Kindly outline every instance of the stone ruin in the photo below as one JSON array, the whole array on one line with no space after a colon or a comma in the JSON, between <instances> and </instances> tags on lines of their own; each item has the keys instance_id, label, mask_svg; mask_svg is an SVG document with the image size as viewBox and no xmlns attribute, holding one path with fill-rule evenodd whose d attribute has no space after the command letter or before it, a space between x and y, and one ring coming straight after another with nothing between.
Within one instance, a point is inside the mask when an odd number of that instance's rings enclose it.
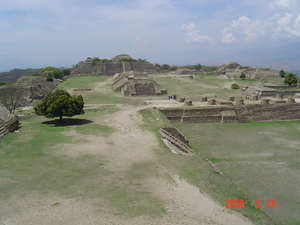
<instances>
[{"instance_id":1,"label":"stone ruin","mask_svg":"<svg viewBox=\"0 0 300 225\"><path fill-rule=\"evenodd\" d=\"M175 128L171 127L164 127L166 128L161 128L159 131L162 137L162 139L166 145L174 154L178 154L183 155L190 156L197 155L189 145L189 141L186 139L184 135Z\"/></svg>"},{"instance_id":2,"label":"stone ruin","mask_svg":"<svg viewBox=\"0 0 300 225\"><path fill-rule=\"evenodd\" d=\"M97 61L89 60L80 63L71 71L70 75L73 76L112 76L117 73L121 73L131 71L151 73L158 73L159 71L157 67L150 63L145 61L141 61L133 59L132 57L126 54L122 54L114 57L110 60L104 61Z\"/></svg>"},{"instance_id":3,"label":"stone ruin","mask_svg":"<svg viewBox=\"0 0 300 225\"><path fill-rule=\"evenodd\" d=\"M195 108L161 108L160 110L166 117L170 122L175 123L239 123L243 123L251 121L270 121L293 120L300 120L300 104L295 102L292 97L287 103L278 103L274 102L271 105L269 99L263 99L264 104L254 104L248 105L238 104L234 106L214 106Z\"/></svg>"},{"instance_id":4,"label":"stone ruin","mask_svg":"<svg viewBox=\"0 0 300 225\"><path fill-rule=\"evenodd\" d=\"M7 134L8 132L12 132L13 131L18 127L19 123L19 118L15 115L10 113L5 107L1 106L0 107L0 138Z\"/></svg>"},{"instance_id":5,"label":"stone ruin","mask_svg":"<svg viewBox=\"0 0 300 225\"><path fill-rule=\"evenodd\" d=\"M196 74L196 70L194 69L177 69L175 72L175 74L180 75L195 75Z\"/></svg>"},{"instance_id":6,"label":"stone ruin","mask_svg":"<svg viewBox=\"0 0 300 225\"><path fill-rule=\"evenodd\" d=\"M248 96L267 97L274 97L281 98L281 99L286 95L295 95L300 93L298 86L293 86L294 88L299 90L289 90L293 88L291 88L287 86L274 86L274 89L273 86L245 86L242 88L242 92L246 93Z\"/></svg>"},{"instance_id":7,"label":"stone ruin","mask_svg":"<svg viewBox=\"0 0 300 225\"><path fill-rule=\"evenodd\" d=\"M148 76L146 73L142 73L130 71L129 73L117 74L114 76L116 79L112 86L114 91L121 91L121 93L125 96L143 96L160 95L167 94L167 90L164 89L154 81L150 78Z\"/></svg>"},{"instance_id":8,"label":"stone ruin","mask_svg":"<svg viewBox=\"0 0 300 225\"><path fill-rule=\"evenodd\" d=\"M243 73L247 78L254 79L267 78L274 77L279 77L279 70L274 70L269 68L253 67L244 67L239 64L240 63L234 62L230 62L230 63L222 65L216 70L217 74L222 75L233 78L239 78Z\"/></svg>"}]
</instances>

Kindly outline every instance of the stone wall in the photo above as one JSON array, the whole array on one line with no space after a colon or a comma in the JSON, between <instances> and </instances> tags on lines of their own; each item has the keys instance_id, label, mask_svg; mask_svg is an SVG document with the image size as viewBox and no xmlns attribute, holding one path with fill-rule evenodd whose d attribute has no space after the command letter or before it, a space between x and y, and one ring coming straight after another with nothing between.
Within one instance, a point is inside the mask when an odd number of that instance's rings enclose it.
<instances>
[{"instance_id":1,"label":"stone wall","mask_svg":"<svg viewBox=\"0 0 300 225\"><path fill-rule=\"evenodd\" d=\"M300 118L300 104L294 103L296 104L283 104L261 105L249 105L241 107L236 109L236 112L238 116L239 117L243 116L248 118L251 121L268 121L289 120L299 120Z\"/></svg>"},{"instance_id":2,"label":"stone wall","mask_svg":"<svg viewBox=\"0 0 300 225\"><path fill-rule=\"evenodd\" d=\"M112 76L116 74L116 73L120 73L124 72L124 70L123 63L105 63L104 70L104 75L107 76Z\"/></svg>"},{"instance_id":3,"label":"stone wall","mask_svg":"<svg viewBox=\"0 0 300 225\"><path fill-rule=\"evenodd\" d=\"M1 132L0 133L0 137L4 135L8 132L12 132L13 131L18 127L19 123L19 119L16 115L9 113L9 111L4 107L0 106L0 128Z\"/></svg>"},{"instance_id":4,"label":"stone wall","mask_svg":"<svg viewBox=\"0 0 300 225\"><path fill-rule=\"evenodd\" d=\"M277 104L263 105L264 104L248 105L244 105L240 106L207 108L205 107L190 109L159 109L167 118L170 122L175 123L214 123L219 122L228 123L237 122L260 121L268 121L291 120L300 120L300 104L296 103L292 104L284 103Z\"/></svg>"},{"instance_id":5,"label":"stone wall","mask_svg":"<svg viewBox=\"0 0 300 225\"><path fill-rule=\"evenodd\" d=\"M225 75L229 77L232 77L239 78L241 74L245 74L247 78L256 79L272 77L279 77L279 70L274 70L269 68L251 67L244 67L240 65L241 64L235 62L231 62L231 63L220 66L216 71L219 75Z\"/></svg>"},{"instance_id":6,"label":"stone wall","mask_svg":"<svg viewBox=\"0 0 300 225\"><path fill-rule=\"evenodd\" d=\"M112 76L118 73L133 71L152 73L158 73L158 69L152 64L148 62L128 61L121 62L117 60L116 61L106 62L93 62L89 61L81 63L72 70L70 75L73 76L100 76L98 75Z\"/></svg>"},{"instance_id":7,"label":"stone wall","mask_svg":"<svg viewBox=\"0 0 300 225\"><path fill-rule=\"evenodd\" d=\"M189 143L189 142L185 137L178 129L171 127L164 127L166 128L161 128L163 129L179 140L184 143L188 145Z\"/></svg>"}]
</instances>

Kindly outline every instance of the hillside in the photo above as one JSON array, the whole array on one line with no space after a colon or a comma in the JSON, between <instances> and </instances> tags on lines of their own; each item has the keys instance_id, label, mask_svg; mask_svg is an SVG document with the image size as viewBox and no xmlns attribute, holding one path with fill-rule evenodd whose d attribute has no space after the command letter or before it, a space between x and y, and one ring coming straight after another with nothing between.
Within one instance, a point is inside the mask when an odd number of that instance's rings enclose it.
<instances>
[{"instance_id":1,"label":"hillside","mask_svg":"<svg viewBox=\"0 0 300 225\"><path fill-rule=\"evenodd\" d=\"M23 76L25 76L33 74L37 74L42 70L40 69L14 69L8 72L1 72L0 75L0 81L4 82L17 81L17 79Z\"/></svg>"},{"instance_id":2,"label":"hillside","mask_svg":"<svg viewBox=\"0 0 300 225\"><path fill-rule=\"evenodd\" d=\"M123 55L118 55L114 57L110 60L95 58L86 60L77 64L75 68L71 72L71 76L77 75L84 76L98 76L102 75L107 76L112 76L117 73L132 71L144 72L151 73L157 73L158 69L152 64L146 61L133 59L132 57L126 54L121 54Z\"/></svg>"}]
</instances>

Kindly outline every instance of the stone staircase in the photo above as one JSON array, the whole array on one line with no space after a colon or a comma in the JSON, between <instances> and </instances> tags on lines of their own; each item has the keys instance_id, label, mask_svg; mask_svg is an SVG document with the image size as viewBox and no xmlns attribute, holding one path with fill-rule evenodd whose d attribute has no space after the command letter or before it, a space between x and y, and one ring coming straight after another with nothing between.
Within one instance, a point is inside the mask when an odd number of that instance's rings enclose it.
<instances>
[{"instance_id":1,"label":"stone staircase","mask_svg":"<svg viewBox=\"0 0 300 225\"><path fill-rule=\"evenodd\" d=\"M179 154L181 155L185 155L189 156L196 155L196 154L190 146L185 143L181 141L177 138L175 137L167 131L165 129L161 128L159 131L162 136L162 138L167 140L168 142L174 146L175 146L174 150Z\"/></svg>"},{"instance_id":2,"label":"stone staircase","mask_svg":"<svg viewBox=\"0 0 300 225\"><path fill-rule=\"evenodd\" d=\"M4 127L0 125L0 138L1 138L8 133L8 130Z\"/></svg>"}]
</instances>

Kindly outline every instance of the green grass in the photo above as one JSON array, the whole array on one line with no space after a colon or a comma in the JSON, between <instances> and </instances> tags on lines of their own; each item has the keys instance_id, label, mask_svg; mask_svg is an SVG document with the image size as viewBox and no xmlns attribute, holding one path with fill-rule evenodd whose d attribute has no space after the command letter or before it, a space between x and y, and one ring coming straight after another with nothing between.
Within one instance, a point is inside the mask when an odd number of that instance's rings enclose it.
<instances>
[{"instance_id":1,"label":"green grass","mask_svg":"<svg viewBox=\"0 0 300 225\"><path fill-rule=\"evenodd\" d=\"M236 180L233 181L229 176L223 176L215 172L209 163L199 156L197 157L186 157L170 154L170 150L166 148L160 139L160 145L163 150L162 152L161 149L156 153L159 155L157 163L164 165L173 171L177 171L182 177L186 179L192 184L200 188L201 192L208 193L216 200L225 207L226 199L238 199L242 198L245 199L245 208L238 209L236 210L248 217L253 221L260 225L264 220L264 224L271 224L275 223L270 218L270 217L260 210L254 207L255 202L248 198L246 193ZM158 132L159 128L169 126L174 126L164 119L157 121L159 114L155 109L147 109L140 111L143 117L145 122L146 123L142 126L156 134L159 139L160 135ZM201 144L193 142L189 135L187 135L192 145L193 149L200 151ZM181 130L185 131L184 125L188 126L188 124L175 124L175 126ZM198 131L192 130L191 132L199 133ZM216 157L215 161L219 161L220 159ZM188 132L184 132L185 135L190 133Z\"/></svg>"},{"instance_id":2,"label":"green grass","mask_svg":"<svg viewBox=\"0 0 300 225\"><path fill-rule=\"evenodd\" d=\"M237 184L241 189L245 191L245 195L253 202L257 199L261 199L263 203L262 210L276 220L278 224L295 224L299 221L298 212L300 201L300 197L294 194L299 193L299 188L300 184L299 179L299 147L300 121L288 121L284 122L257 122L242 124L176 124L176 127L188 137L192 146L215 164L227 176ZM269 209L265 207L267 199L277 199L277 208L273 208Z\"/></svg>"},{"instance_id":3,"label":"green grass","mask_svg":"<svg viewBox=\"0 0 300 225\"><path fill-rule=\"evenodd\" d=\"M66 90L75 88L76 89L83 89L94 88L97 84L98 83L103 82L110 78L111 77L103 76L85 76L83 77L71 77L66 80L67 81L62 82L59 86L60 89L64 89Z\"/></svg>"},{"instance_id":4,"label":"green grass","mask_svg":"<svg viewBox=\"0 0 300 225\"><path fill-rule=\"evenodd\" d=\"M143 123L139 128L155 133L160 147L154 150L157 156L156 162L135 164L126 171L117 172L109 170L104 167L110 162L103 155L96 156L87 154L71 157L64 153L64 145L74 145L88 142L85 138L77 138L67 135L74 132L79 135L108 137L116 131L108 125L94 124L93 120L101 121L101 118L119 111L120 107L111 104L126 104L137 105L142 101L153 99L166 99L166 96L141 97L125 97L118 93L113 92L108 77L72 77L58 86L69 91L74 88L94 88L93 92L74 92L74 94L82 94L86 104L85 113L72 119L75 124L66 123L63 127L52 123L42 123L49 120L42 117L37 117L29 110L20 111L20 115L25 115L18 133L11 133L0 140L0 201L4 201L13 196L25 196L36 193L51 194L68 197L97 199L99 211L112 210L115 215L127 217L147 216L158 217L165 213L161 200L142 185L147 178L164 177L171 183L172 179L163 169L174 171L204 192L209 194L225 208L226 199L245 199L246 207L238 210L257 224L263 223L271 224L276 220L280 224L297 224L297 210L299 206L299 197L292 194L299 192L299 140L300 121L261 123L233 124L170 124L157 109L149 108L139 111L143 117ZM152 76L162 87L167 89L169 93L195 101L204 95L221 97L226 98L231 95L240 96L241 92L224 87L229 82L237 82L240 86L247 85L257 85L262 81L232 79L230 80L215 76L197 76L193 79L177 76L180 80L157 74ZM221 169L225 176L216 173L208 163L200 157L185 157L171 154L160 139L159 128L167 126L175 126L188 138L193 149L201 153ZM266 199L277 199L277 209L263 209L268 215L253 206L256 199L268 200ZM280 80L270 79L269 83L277 84ZM52 207L57 206L61 203L54 201ZM110 146L114 146L114 142L107 142ZM104 86L98 84L102 82L107 82Z\"/></svg>"}]
</instances>

